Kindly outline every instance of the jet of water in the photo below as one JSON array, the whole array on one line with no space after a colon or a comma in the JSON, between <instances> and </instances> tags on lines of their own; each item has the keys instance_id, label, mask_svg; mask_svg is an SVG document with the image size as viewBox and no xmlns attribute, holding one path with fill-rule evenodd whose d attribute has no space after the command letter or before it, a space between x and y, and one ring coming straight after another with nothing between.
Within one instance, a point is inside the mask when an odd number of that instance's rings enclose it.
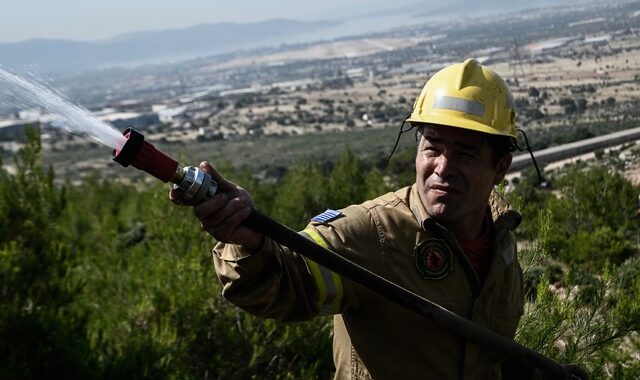
<instances>
[{"instance_id":1,"label":"jet of water","mask_svg":"<svg viewBox=\"0 0 640 380\"><path fill-rule=\"evenodd\" d=\"M27 102L37 104L62 118L62 126L67 129L88 137L99 143L114 149L121 149L126 141L125 137L114 127L108 123L100 120L94 116L86 109L72 103L61 94L55 92L44 85L27 80L8 71L0 64L0 82L5 82L9 85L7 89L12 96Z\"/></svg>"}]
</instances>

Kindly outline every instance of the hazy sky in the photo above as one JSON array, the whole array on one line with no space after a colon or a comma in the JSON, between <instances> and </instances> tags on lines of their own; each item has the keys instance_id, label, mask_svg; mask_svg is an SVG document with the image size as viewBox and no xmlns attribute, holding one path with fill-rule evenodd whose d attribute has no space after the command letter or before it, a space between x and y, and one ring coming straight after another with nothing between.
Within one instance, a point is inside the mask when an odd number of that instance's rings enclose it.
<instances>
[{"instance_id":1,"label":"hazy sky","mask_svg":"<svg viewBox=\"0 0 640 380\"><path fill-rule=\"evenodd\" d=\"M329 0L308 2L297 0L110 0L0 0L0 42L14 42L34 38L59 38L81 40L95 40L133 31L187 27L195 24L228 21L242 22L263 20L278 17L282 17L307 20L312 19L333 18L334 11L355 12L360 9L364 12L373 4L401 4L409 1L353 0Z\"/></svg>"}]
</instances>

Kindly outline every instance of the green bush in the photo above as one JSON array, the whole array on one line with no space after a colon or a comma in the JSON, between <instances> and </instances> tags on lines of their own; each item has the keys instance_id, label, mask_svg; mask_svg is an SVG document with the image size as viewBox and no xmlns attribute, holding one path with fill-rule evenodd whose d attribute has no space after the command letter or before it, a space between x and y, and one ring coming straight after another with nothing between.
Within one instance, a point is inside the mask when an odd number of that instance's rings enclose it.
<instances>
[{"instance_id":1,"label":"green bush","mask_svg":"<svg viewBox=\"0 0 640 380\"><path fill-rule=\"evenodd\" d=\"M528 303L516 336L517 341L561 363L575 363L588 370L593 378L606 378L635 379L640 373L640 367L636 358L640 341L638 334L640 327L640 280L636 280L631 287L623 288L610 267L606 267L599 275L591 278L589 286L575 284L573 272L568 272L563 281L563 287L556 289L554 293L550 291L548 278L541 278L538 287L535 302Z\"/></svg>"},{"instance_id":2,"label":"green bush","mask_svg":"<svg viewBox=\"0 0 640 380\"><path fill-rule=\"evenodd\" d=\"M13 177L4 172L0 174L0 378L82 378L91 372L92 360L84 336L88 316L73 306L74 299L82 289L64 281L77 259L77 252L62 237L64 228L56 223L61 217L67 204L66 189L53 186L53 171L40 168L41 149L38 129L27 129L27 137L29 142L16 159L17 174Z\"/></svg>"},{"instance_id":3,"label":"green bush","mask_svg":"<svg viewBox=\"0 0 640 380\"><path fill-rule=\"evenodd\" d=\"M592 378L636 379L640 374L640 365L636 359L640 343L640 289L638 253L639 222L634 216L634 202L639 190L618 174L611 171L604 165L594 167L575 165L552 181L553 187L544 189L536 188L528 177L517 184L514 194L526 215L518 235L531 242L522 245L521 254L529 298L517 335L517 341L560 362L577 364L589 370Z\"/></svg>"}]
</instances>

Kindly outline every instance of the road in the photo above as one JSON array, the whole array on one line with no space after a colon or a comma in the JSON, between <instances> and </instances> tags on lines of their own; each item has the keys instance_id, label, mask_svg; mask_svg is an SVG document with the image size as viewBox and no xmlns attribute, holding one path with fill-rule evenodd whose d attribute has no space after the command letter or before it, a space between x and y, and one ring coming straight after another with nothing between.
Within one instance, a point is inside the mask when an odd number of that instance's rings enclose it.
<instances>
[{"instance_id":1,"label":"road","mask_svg":"<svg viewBox=\"0 0 640 380\"><path fill-rule=\"evenodd\" d=\"M599 149L640 140L640 126L636 128L620 131L605 135L595 137L549 148L533 152L539 167L543 167L548 164L589 153ZM514 157L508 173L514 173L532 165L531 157L528 152Z\"/></svg>"}]
</instances>

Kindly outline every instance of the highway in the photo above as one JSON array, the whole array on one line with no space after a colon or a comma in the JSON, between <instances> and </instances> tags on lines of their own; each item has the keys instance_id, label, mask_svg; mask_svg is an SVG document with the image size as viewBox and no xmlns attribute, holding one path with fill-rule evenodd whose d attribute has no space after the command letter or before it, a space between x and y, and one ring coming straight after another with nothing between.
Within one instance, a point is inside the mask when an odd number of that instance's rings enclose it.
<instances>
[{"instance_id":1,"label":"highway","mask_svg":"<svg viewBox=\"0 0 640 380\"><path fill-rule=\"evenodd\" d=\"M594 151L598 149L635 141L640 139L640 127L629 129L570 143L552 147L545 149L533 152L539 167L541 168L550 163L570 158ZM531 155L527 152L518 155L514 157L508 173L520 171L525 168L532 165Z\"/></svg>"}]
</instances>

